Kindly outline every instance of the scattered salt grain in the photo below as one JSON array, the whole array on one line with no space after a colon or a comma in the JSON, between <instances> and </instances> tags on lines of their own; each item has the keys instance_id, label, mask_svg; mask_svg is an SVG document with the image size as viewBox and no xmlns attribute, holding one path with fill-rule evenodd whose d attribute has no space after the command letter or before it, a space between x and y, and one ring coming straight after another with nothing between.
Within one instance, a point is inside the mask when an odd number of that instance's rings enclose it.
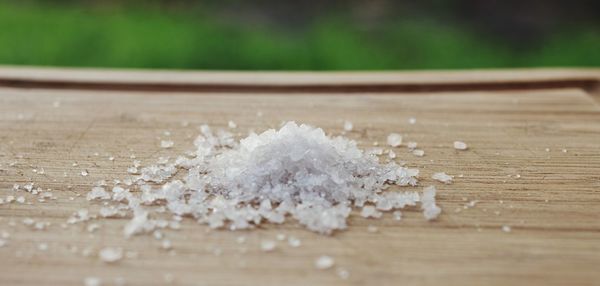
<instances>
[{"instance_id":1,"label":"scattered salt grain","mask_svg":"<svg viewBox=\"0 0 600 286\"><path fill-rule=\"evenodd\" d=\"M441 212L441 208L436 205L435 195L436 197L436 188L433 186L429 186L424 188L423 193L421 197L421 208L423 212L424 217L428 220L432 220L437 218Z\"/></svg>"},{"instance_id":2,"label":"scattered salt grain","mask_svg":"<svg viewBox=\"0 0 600 286\"><path fill-rule=\"evenodd\" d=\"M361 215L362 217L367 218L373 217L374 218L380 218L382 215L383 214L379 211L373 206L372 206L368 205L370 206L365 206L362 208Z\"/></svg>"},{"instance_id":3,"label":"scattered salt grain","mask_svg":"<svg viewBox=\"0 0 600 286\"><path fill-rule=\"evenodd\" d=\"M288 245L292 247L296 248L301 246L301 240L295 237L291 236L289 237L288 238Z\"/></svg>"},{"instance_id":4,"label":"scattered salt grain","mask_svg":"<svg viewBox=\"0 0 600 286\"><path fill-rule=\"evenodd\" d=\"M114 247L106 247L102 249L101 249L99 253L99 256L102 261L106 263L113 263L117 262L123 258L123 252L122 248Z\"/></svg>"},{"instance_id":5,"label":"scattered salt grain","mask_svg":"<svg viewBox=\"0 0 600 286\"><path fill-rule=\"evenodd\" d=\"M343 126L344 130L348 132L353 130L353 123L349 121L344 121L344 122Z\"/></svg>"},{"instance_id":6,"label":"scattered salt grain","mask_svg":"<svg viewBox=\"0 0 600 286\"><path fill-rule=\"evenodd\" d=\"M166 149L170 148L174 146L174 142L170 140L161 140L160 145L161 148L165 148Z\"/></svg>"},{"instance_id":7,"label":"scattered salt grain","mask_svg":"<svg viewBox=\"0 0 600 286\"><path fill-rule=\"evenodd\" d=\"M81 176L85 176L84 177L89 175L89 172L86 170L81 171Z\"/></svg>"},{"instance_id":8,"label":"scattered salt grain","mask_svg":"<svg viewBox=\"0 0 600 286\"><path fill-rule=\"evenodd\" d=\"M168 250L172 248L172 244L170 240L166 239L164 239L161 243L161 248L166 249L164 250Z\"/></svg>"},{"instance_id":9,"label":"scattered salt grain","mask_svg":"<svg viewBox=\"0 0 600 286\"><path fill-rule=\"evenodd\" d=\"M270 252L276 249L276 245L275 241L271 240L262 240L260 244L260 249L265 252Z\"/></svg>"},{"instance_id":10,"label":"scattered salt grain","mask_svg":"<svg viewBox=\"0 0 600 286\"><path fill-rule=\"evenodd\" d=\"M102 284L101 279L100 279L96 277L86 277L84 280L84 286L100 286Z\"/></svg>"},{"instance_id":11,"label":"scattered salt grain","mask_svg":"<svg viewBox=\"0 0 600 286\"><path fill-rule=\"evenodd\" d=\"M29 218L24 218L22 222L24 225L31 226L35 224L35 221L33 219Z\"/></svg>"},{"instance_id":12,"label":"scattered salt grain","mask_svg":"<svg viewBox=\"0 0 600 286\"><path fill-rule=\"evenodd\" d=\"M411 142L413 141L407 143L407 145L408 149L411 150L416 149L418 144L417 142Z\"/></svg>"},{"instance_id":13,"label":"scattered salt grain","mask_svg":"<svg viewBox=\"0 0 600 286\"><path fill-rule=\"evenodd\" d=\"M402 219L402 215L401 211L395 211L392 213L394 220L399 221Z\"/></svg>"},{"instance_id":14,"label":"scattered salt grain","mask_svg":"<svg viewBox=\"0 0 600 286\"><path fill-rule=\"evenodd\" d=\"M417 120L415 119L417 118L411 117L410 117L408 121L410 125L411 124L415 124Z\"/></svg>"},{"instance_id":15,"label":"scattered salt grain","mask_svg":"<svg viewBox=\"0 0 600 286\"><path fill-rule=\"evenodd\" d=\"M432 175L432 179L436 180L443 183L448 184L452 183L453 179L453 177L443 172L437 172L439 173L435 173Z\"/></svg>"},{"instance_id":16,"label":"scattered salt grain","mask_svg":"<svg viewBox=\"0 0 600 286\"><path fill-rule=\"evenodd\" d=\"M334 266L335 263L333 258L329 256L325 255L318 257L315 261L315 267L320 270L323 270L328 269Z\"/></svg>"},{"instance_id":17,"label":"scattered salt grain","mask_svg":"<svg viewBox=\"0 0 600 286\"><path fill-rule=\"evenodd\" d=\"M0 238L0 248L6 246L8 242L6 239L2 238Z\"/></svg>"},{"instance_id":18,"label":"scattered salt grain","mask_svg":"<svg viewBox=\"0 0 600 286\"><path fill-rule=\"evenodd\" d=\"M228 127L232 129L236 128L237 126L237 124L233 121L229 120L231 121L228 121Z\"/></svg>"},{"instance_id":19,"label":"scattered salt grain","mask_svg":"<svg viewBox=\"0 0 600 286\"><path fill-rule=\"evenodd\" d=\"M87 231L91 233L99 229L101 225L94 223L87 226Z\"/></svg>"},{"instance_id":20,"label":"scattered salt grain","mask_svg":"<svg viewBox=\"0 0 600 286\"><path fill-rule=\"evenodd\" d=\"M86 199L89 201L97 199L103 200L107 200L111 198L111 195L107 192L106 192L104 188L99 186L95 186L97 187L93 187L92 189L87 195Z\"/></svg>"},{"instance_id":21,"label":"scattered salt grain","mask_svg":"<svg viewBox=\"0 0 600 286\"><path fill-rule=\"evenodd\" d=\"M370 225L367 227L367 231L371 233L375 233L378 232L378 228L376 226Z\"/></svg>"},{"instance_id":22,"label":"scattered salt grain","mask_svg":"<svg viewBox=\"0 0 600 286\"><path fill-rule=\"evenodd\" d=\"M46 243L39 243L38 246L38 250L43 251L49 250L48 249L48 244Z\"/></svg>"},{"instance_id":23,"label":"scattered salt grain","mask_svg":"<svg viewBox=\"0 0 600 286\"><path fill-rule=\"evenodd\" d=\"M339 267L339 268L336 269L336 272L337 276L344 280L348 279L350 275L349 271L347 269Z\"/></svg>"},{"instance_id":24,"label":"scattered salt grain","mask_svg":"<svg viewBox=\"0 0 600 286\"><path fill-rule=\"evenodd\" d=\"M503 225L505 226L502 226L502 231L507 233L511 232L511 227L507 225Z\"/></svg>"},{"instance_id":25,"label":"scattered salt grain","mask_svg":"<svg viewBox=\"0 0 600 286\"><path fill-rule=\"evenodd\" d=\"M418 157L420 157L424 156L425 153L424 150L418 149L414 149L412 152L412 154Z\"/></svg>"},{"instance_id":26,"label":"scattered salt grain","mask_svg":"<svg viewBox=\"0 0 600 286\"><path fill-rule=\"evenodd\" d=\"M396 153L392 150L389 150L388 155L390 159L393 159L397 157Z\"/></svg>"},{"instance_id":27,"label":"scattered salt grain","mask_svg":"<svg viewBox=\"0 0 600 286\"><path fill-rule=\"evenodd\" d=\"M391 146L392 147L397 147L401 145L402 143L402 137L400 134L396 133L392 133L388 135L387 140L387 144Z\"/></svg>"},{"instance_id":28,"label":"scattered salt grain","mask_svg":"<svg viewBox=\"0 0 600 286\"><path fill-rule=\"evenodd\" d=\"M467 144L461 141L454 141L453 145L456 150L467 150L468 148Z\"/></svg>"}]
</instances>

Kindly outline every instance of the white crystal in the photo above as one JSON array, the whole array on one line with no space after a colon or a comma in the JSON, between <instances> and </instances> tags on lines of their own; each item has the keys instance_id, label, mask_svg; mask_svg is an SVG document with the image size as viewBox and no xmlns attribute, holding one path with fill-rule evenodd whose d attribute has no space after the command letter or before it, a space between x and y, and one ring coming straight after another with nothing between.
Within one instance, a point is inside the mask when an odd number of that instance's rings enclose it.
<instances>
[{"instance_id":1,"label":"white crystal","mask_svg":"<svg viewBox=\"0 0 600 286\"><path fill-rule=\"evenodd\" d=\"M373 206L365 206L362 208L361 215L362 217L367 218L371 218L369 217L376 218L380 218L382 215L383 214L379 211Z\"/></svg>"},{"instance_id":2,"label":"white crystal","mask_svg":"<svg viewBox=\"0 0 600 286\"><path fill-rule=\"evenodd\" d=\"M174 142L170 140L161 140L160 144L161 148L165 148L166 149L170 148L174 146Z\"/></svg>"},{"instance_id":3,"label":"white crystal","mask_svg":"<svg viewBox=\"0 0 600 286\"><path fill-rule=\"evenodd\" d=\"M106 263L114 263L122 259L123 255L123 251L121 248L115 247L106 247L102 249L101 249L99 253L99 256L102 261Z\"/></svg>"},{"instance_id":4,"label":"white crystal","mask_svg":"<svg viewBox=\"0 0 600 286\"><path fill-rule=\"evenodd\" d=\"M353 130L353 123L349 121L344 121L343 127L345 131L349 131L348 132Z\"/></svg>"},{"instance_id":5,"label":"white crystal","mask_svg":"<svg viewBox=\"0 0 600 286\"><path fill-rule=\"evenodd\" d=\"M464 150L468 149L468 148L467 144L461 141L454 141L454 143L453 144L455 149L460 150Z\"/></svg>"},{"instance_id":6,"label":"white crystal","mask_svg":"<svg viewBox=\"0 0 600 286\"><path fill-rule=\"evenodd\" d=\"M402 143L402 137L400 134L396 133L392 133L388 135L387 140L387 144L393 147L397 147L401 145Z\"/></svg>"},{"instance_id":7,"label":"white crystal","mask_svg":"<svg viewBox=\"0 0 600 286\"><path fill-rule=\"evenodd\" d=\"M87 197L86 197L88 201L97 199L106 200L111 198L111 196L108 192L107 193L103 187L95 186L97 187L93 187L91 191L87 194Z\"/></svg>"},{"instance_id":8,"label":"white crystal","mask_svg":"<svg viewBox=\"0 0 600 286\"><path fill-rule=\"evenodd\" d=\"M432 179L436 180L443 183L448 184L452 183L453 179L453 177L443 172L437 172L439 173L435 173L432 175Z\"/></svg>"},{"instance_id":9,"label":"white crystal","mask_svg":"<svg viewBox=\"0 0 600 286\"><path fill-rule=\"evenodd\" d=\"M328 269L334 266L335 263L333 258L329 256L325 255L318 257L315 261L315 267L318 269L323 270Z\"/></svg>"},{"instance_id":10,"label":"white crystal","mask_svg":"<svg viewBox=\"0 0 600 286\"><path fill-rule=\"evenodd\" d=\"M418 144L417 142L411 142L413 141L407 143L407 145L408 149L411 150L416 149Z\"/></svg>"},{"instance_id":11,"label":"white crystal","mask_svg":"<svg viewBox=\"0 0 600 286\"><path fill-rule=\"evenodd\" d=\"M159 228L180 225L161 219L155 219L153 215L167 210L177 217L192 217L200 223L207 224L212 228L226 228L231 230L248 229L265 222L282 223L287 219L294 219L311 230L323 234L345 229L347 220L353 207L363 207L364 216L381 217L381 211L389 211L415 205L419 200L419 193L388 190L390 185L405 186L417 184L418 170L405 168L393 162L382 164L377 157L369 154L383 154L383 148L377 147L366 153L359 149L356 142L343 137L328 137L322 129L288 122L278 130L271 129L259 134L252 133L237 143L232 133L222 130L213 131L208 125L202 125L200 129L201 135L194 140L195 150L179 157L172 163L163 159L156 165L142 167L140 162L135 163L136 173L141 169L140 175L124 178L123 183L136 192L130 192L119 186L113 187L112 198L114 204L120 204L126 208L104 206L100 211L101 217L124 216L126 211L133 211L133 219L125 226L124 233L127 237L141 233L150 233ZM69 219L71 224L82 220L75 216ZM93 198L105 198L105 194L91 194ZM291 246L293 240L287 239Z\"/></svg>"},{"instance_id":12,"label":"white crystal","mask_svg":"<svg viewBox=\"0 0 600 286\"><path fill-rule=\"evenodd\" d=\"M84 280L84 285L87 286L98 286L102 285L102 283L100 279L96 277L86 277Z\"/></svg>"},{"instance_id":13,"label":"white crystal","mask_svg":"<svg viewBox=\"0 0 600 286\"><path fill-rule=\"evenodd\" d=\"M262 251L269 252L275 250L276 246L276 245L275 241L271 240L262 240L260 244L260 248Z\"/></svg>"},{"instance_id":14,"label":"white crystal","mask_svg":"<svg viewBox=\"0 0 600 286\"><path fill-rule=\"evenodd\" d=\"M296 247L300 247L301 245L301 240L295 237L291 236L289 237L288 238L288 245L295 248Z\"/></svg>"},{"instance_id":15,"label":"white crystal","mask_svg":"<svg viewBox=\"0 0 600 286\"><path fill-rule=\"evenodd\" d=\"M424 217L428 220L432 220L437 218L441 212L441 208L436 205L435 195L436 197L436 188L433 186L429 186L424 188L423 193L421 197L421 208L423 212Z\"/></svg>"}]
</instances>

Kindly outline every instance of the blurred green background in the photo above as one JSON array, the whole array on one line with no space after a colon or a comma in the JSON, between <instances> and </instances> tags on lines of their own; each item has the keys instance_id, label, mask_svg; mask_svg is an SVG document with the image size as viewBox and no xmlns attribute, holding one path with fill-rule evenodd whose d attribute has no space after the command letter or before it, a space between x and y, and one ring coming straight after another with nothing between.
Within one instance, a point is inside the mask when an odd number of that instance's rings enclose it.
<instances>
[{"instance_id":1,"label":"blurred green background","mask_svg":"<svg viewBox=\"0 0 600 286\"><path fill-rule=\"evenodd\" d=\"M600 67L600 1L387 1L383 0L361 1L207 1L180 0L80 1L0 1L0 64L57 66L245 70L378 70L401 69L442 69L571 66Z\"/></svg>"}]
</instances>

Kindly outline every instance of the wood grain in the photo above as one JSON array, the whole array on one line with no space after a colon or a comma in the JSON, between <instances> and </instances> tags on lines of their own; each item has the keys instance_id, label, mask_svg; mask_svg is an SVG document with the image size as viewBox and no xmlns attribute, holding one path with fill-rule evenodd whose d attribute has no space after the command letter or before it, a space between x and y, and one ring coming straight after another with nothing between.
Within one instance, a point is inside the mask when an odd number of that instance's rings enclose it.
<instances>
[{"instance_id":1,"label":"wood grain","mask_svg":"<svg viewBox=\"0 0 600 286\"><path fill-rule=\"evenodd\" d=\"M171 275L175 285L509 285L598 285L600 256L600 108L588 93L575 89L458 92L373 94L270 94L133 92L2 88L0 94L0 197L24 195L32 205L14 203L0 205L0 230L10 233L7 245L0 248L1 285L82 285L84 277L97 276L107 285L114 285L114 278L123 277L129 285L163 285ZM348 135L367 148L375 141L383 142L389 132L402 132L406 141L416 141L426 153L424 157L414 157L403 147L396 149L400 159L421 170L421 185L435 184L440 190L438 200L444 211L438 221L427 223L417 209L405 211L403 221L394 221L388 213L380 220L368 220L353 214L348 230L330 237L317 235L293 223L267 226L244 232L212 231L187 219L183 221L181 230L164 231L175 247L171 253L160 248L159 242L149 235L125 239L121 231L127 219L95 220L102 227L94 233L87 232L85 223L63 229L60 225L76 210L87 207L95 214L101 205L90 204L77 194L85 195L95 181L102 179L124 178L133 154L145 164L151 164L160 156L175 156L191 148L199 124L226 127L228 119L237 122L240 133L279 126L281 121L294 120L319 126L332 134L340 134L344 118L354 123L355 130ZM96 252L104 246L120 246L139 255L112 265L101 263ZM31 195L11 191L13 185L31 181L45 189L50 188L58 199L40 203ZM302 247L292 248L282 242L273 253L260 252L258 243L265 238L274 239L278 233L297 236L302 240ZM338 277L334 269L322 271L313 268L314 259L323 254L331 255L339 266L351 272L347 281ZM438 170L456 176L454 185L442 185L431 180L430 175ZM24 218L53 223L46 230L36 231L21 223ZM168 150L159 148L159 138L168 129L176 146ZM469 143L469 151L459 152L451 147L455 139ZM472 200L480 201L474 208L464 209L463 205ZM368 225L377 226L378 233L367 232ZM240 235L247 238L245 245L235 242ZM513 227L509 234L501 230L503 224ZM48 245L46 252L38 249L40 242ZM407 123L409 117L418 119L415 125ZM79 175L84 169L89 171L89 177ZM45 169L43 176L31 171ZM90 256L81 254L89 246Z\"/></svg>"}]
</instances>

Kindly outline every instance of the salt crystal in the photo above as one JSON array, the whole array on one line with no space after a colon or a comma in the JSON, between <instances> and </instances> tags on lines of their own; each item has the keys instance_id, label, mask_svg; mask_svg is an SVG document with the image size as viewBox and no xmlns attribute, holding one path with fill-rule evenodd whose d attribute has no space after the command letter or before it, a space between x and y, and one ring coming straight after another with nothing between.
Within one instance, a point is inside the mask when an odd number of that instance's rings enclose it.
<instances>
[{"instance_id":1,"label":"salt crystal","mask_svg":"<svg viewBox=\"0 0 600 286\"><path fill-rule=\"evenodd\" d=\"M344 121L343 127L345 131L349 131L348 132L353 130L353 123L349 121Z\"/></svg>"},{"instance_id":2,"label":"salt crystal","mask_svg":"<svg viewBox=\"0 0 600 286\"><path fill-rule=\"evenodd\" d=\"M271 240L262 240L260 244L260 249L265 252L270 252L276 249L276 245L275 241Z\"/></svg>"},{"instance_id":3,"label":"salt crystal","mask_svg":"<svg viewBox=\"0 0 600 286\"><path fill-rule=\"evenodd\" d=\"M415 119L417 118L411 117L410 117L408 121L410 125L411 124L415 124L417 120Z\"/></svg>"},{"instance_id":4,"label":"salt crystal","mask_svg":"<svg viewBox=\"0 0 600 286\"><path fill-rule=\"evenodd\" d=\"M377 210L376 209L374 206L364 206L361 212L361 216L365 218L373 217L374 218L380 218L382 215L382 213Z\"/></svg>"},{"instance_id":5,"label":"salt crystal","mask_svg":"<svg viewBox=\"0 0 600 286\"><path fill-rule=\"evenodd\" d=\"M339 267L339 268L336 269L336 272L337 276L344 280L348 279L350 275L350 273L347 269Z\"/></svg>"},{"instance_id":6,"label":"salt crystal","mask_svg":"<svg viewBox=\"0 0 600 286\"><path fill-rule=\"evenodd\" d=\"M93 187L92 189L87 195L86 199L89 201L97 199L104 200L110 199L112 197L111 196L108 192L107 193L103 187L96 186L98 187Z\"/></svg>"},{"instance_id":7,"label":"salt crystal","mask_svg":"<svg viewBox=\"0 0 600 286\"><path fill-rule=\"evenodd\" d=\"M85 177L86 176L88 176L89 172L86 170L82 170L80 174Z\"/></svg>"},{"instance_id":8,"label":"salt crystal","mask_svg":"<svg viewBox=\"0 0 600 286\"><path fill-rule=\"evenodd\" d=\"M315 267L320 270L323 270L328 269L334 266L335 263L333 258L329 256L325 255L318 257L315 261Z\"/></svg>"},{"instance_id":9,"label":"salt crystal","mask_svg":"<svg viewBox=\"0 0 600 286\"><path fill-rule=\"evenodd\" d=\"M417 142L411 142L413 141L407 143L407 145L408 149L411 150L416 149L418 144Z\"/></svg>"},{"instance_id":10,"label":"salt crystal","mask_svg":"<svg viewBox=\"0 0 600 286\"><path fill-rule=\"evenodd\" d=\"M432 179L436 180L443 183L448 184L452 183L453 179L453 177L443 172L437 172L439 173L435 173L432 175Z\"/></svg>"},{"instance_id":11,"label":"salt crystal","mask_svg":"<svg viewBox=\"0 0 600 286\"><path fill-rule=\"evenodd\" d=\"M388 135L387 140L387 144L393 147L397 147L401 145L402 143L402 137L400 134L396 133L392 133Z\"/></svg>"},{"instance_id":12,"label":"salt crystal","mask_svg":"<svg viewBox=\"0 0 600 286\"><path fill-rule=\"evenodd\" d=\"M397 155L396 154L393 150L389 150L388 155L390 159L392 159L396 158Z\"/></svg>"},{"instance_id":13,"label":"salt crystal","mask_svg":"<svg viewBox=\"0 0 600 286\"><path fill-rule=\"evenodd\" d=\"M90 232L90 233L95 231L99 229L101 225L97 224L94 223L87 226L87 231Z\"/></svg>"},{"instance_id":14,"label":"salt crystal","mask_svg":"<svg viewBox=\"0 0 600 286\"><path fill-rule=\"evenodd\" d=\"M39 243L38 246L38 250L43 251L49 250L48 249L48 244L46 243Z\"/></svg>"},{"instance_id":15,"label":"salt crystal","mask_svg":"<svg viewBox=\"0 0 600 286\"><path fill-rule=\"evenodd\" d=\"M167 149L172 147L174 146L174 142L170 140L162 140L160 143L160 147L163 148Z\"/></svg>"},{"instance_id":16,"label":"salt crystal","mask_svg":"<svg viewBox=\"0 0 600 286\"><path fill-rule=\"evenodd\" d=\"M22 196L18 196L16 200L17 202L22 204L25 203L25 198Z\"/></svg>"},{"instance_id":17,"label":"salt crystal","mask_svg":"<svg viewBox=\"0 0 600 286\"><path fill-rule=\"evenodd\" d=\"M423 189L423 193L421 197L421 204L422 202L421 208L423 212L424 217L428 220L432 220L437 218L441 212L441 210L436 204L435 198L436 194L436 188L433 186L429 186Z\"/></svg>"},{"instance_id":18,"label":"salt crystal","mask_svg":"<svg viewBox=\"0 0 600 286\"><path fill-rule=\"evenodd\" d=\"M511 232L511 227L507 225L503 225L505 226L502 226L502 231L507 233Z\"/></svg>"},{"instance_id":19,"label":"salt crystal","mask_svg":"<svg viewBox=\"0 0 600 286\"><path fill-rule=\"evenodd\" d=\"M112 198L115 203L127 203L127 211L133 212L133 219L125 225L124 233L127 237L141 233L150 233L159 228L176 225L167 221L152 218L149 213L167 210L177 217L189 216L213 228L225 228L233 230L248 229L265 222L281 224L288 219L294 219L311 230L325 235L347 228L347 220L353 208L367 206L365 210L370 217L379 217L382 212L414 205L419 202L419 194L412 192L388 191L389 186L413 186L417 185L418 169L409 169L390 161L382 165L377 157L359 149L356 142L343 137L328 137L322 129L288 122L278 130L271 129L259 134L252 133L247 137L238 142L234 140L234 135L224 130L213 131L207 124L200 127L201 135L194 140L195 150L177 158L173 163L163 162L156 165L141 168L140 175L126 178L123 183L141 191L129 192L117 186L113 190ZM106 217L119 214L117 209L104 206L100 211L100 216ZM376 154L383 154L383 148L371 149ZM79 217L70 217L70 223L79 222ZM99 198L105 198L105 194L98 194ZM178 171L181 176L174 177Z\"/></svg>"},{"instance_id":20,"label":"salt crystal","mask_svg":"<svg viewBox=\"0 0 600 286\"><path fill-rule=\"evenodd\" d=\"M467 144L461 141L454 141L453 145L456 150L467 150L468 148Z\"/></svg>"},{"instance_id":21,"label":"salt crystal","mask_svg":"<svg viewBox=\"0 0 600 286\"><path fill-rule=\"evenodd\" d=\"M228 121L228 127L233 129L237 127L237 124L233 121L229 120L231 121Z\"/></svg>"},{"instance_id":22,"label":"salt crystal","mask_svg":"<svg viewBox=\"0 0 600 286\"><path fill-rule=\"evenodd\" d=\"M288 245L295 248L301 246L301 240L295 237L291 236L288 239Z\"/></svg>"},{"instance_id":23,"label":"salt crystal","mask_svg":"<svg viewBox=\"0 0 600 286\"><path fill-rule=\"evenodd\" d=\"M414 149L412 152L413 155L420 157L424 156L425 152L423 150L419 149Z\"/></svg>"},{"instance_id":24,"label":"salt crystal","mask_svg":"<svg viewBox=\"0 0 600 286\"><path fill-rule=\"evenodd\" d=\"M99 256L102 261L106 263L113 263L117 262L123 258L123 252L122 248L114 247L106 247L102 249L101 249L99 253Z\"/></svg>"},{"instance_id":25,"label":"salt crystal","mask_svg":"<svg viewBox=\"0 0 600 286\"><path fill-rule=\"evenodd\" d=\"M402 213L399 211L395 211L392 213L394 220L399 221L402 219Z\"/></svg>"},{"instance_id":26,"label":"salt crystal","mask_svg":"<svg viewBox=\"0 0 600 286\"><path fill-rule=\"evenodd\" d=\"M102 284L101 279L100 279L96 277L86 277L84 280L84 285L87 286L100 286Z\"/></svg>"},{"instance_id":27,"label":"salt crystal","mask_svg":"<svg viewBox=\"0 0 600 286\"><path fill-rule=\"evenodd\" d=\"M165 249L167 250L172 248L172 244L170 240L166 239L161 242L161 248Z\"/></svg>"}]
</instances>

